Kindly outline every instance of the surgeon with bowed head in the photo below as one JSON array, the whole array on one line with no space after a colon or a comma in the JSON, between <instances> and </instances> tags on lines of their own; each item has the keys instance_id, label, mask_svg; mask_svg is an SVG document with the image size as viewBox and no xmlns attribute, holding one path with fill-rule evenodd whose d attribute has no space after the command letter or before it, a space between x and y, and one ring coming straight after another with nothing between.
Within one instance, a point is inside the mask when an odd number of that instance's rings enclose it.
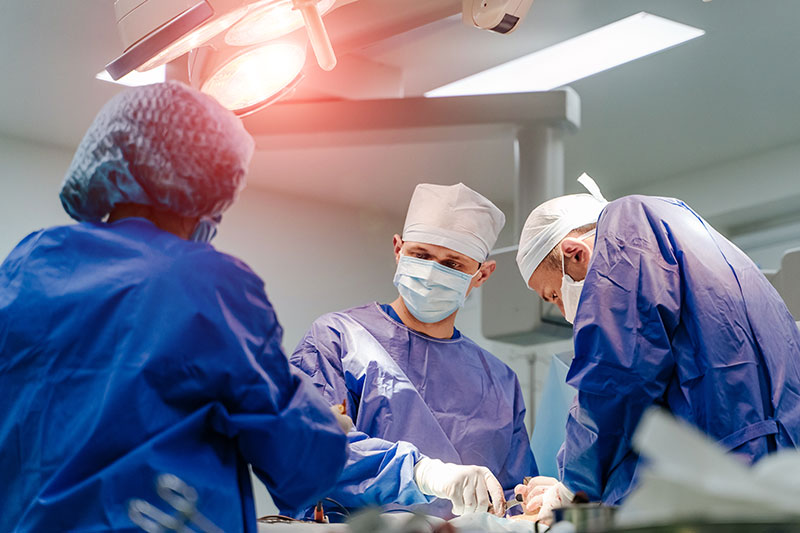
<instances>
[{"instance_id":1,"label":"surgeon with bowed head","mask_svg":"<svg viewBox=\"0 0 800 533\"><path fill-rule=\"evenodd\" d=\"M518 380L512 369L457 330L453 323L469 292L485 283L496 269L496 262L487 258L506 220L502 212L484 197L460 183L452 186L418 184L410 201L402 236L393 235L393 250L397 265L393 280L399 296L389 304L373 303L321 316L313 324L291 357L291 363L309 375L330 404L345 404L356 429L348 434L350 449L348 461L331 497L351 510L377 504L389 509L413 509L444 518L491 509L498 515L504 514L506 497L513 497L513 487L524 478L537 472L525 425L525 407Z\"/></svg>"},{"instance_id":2,"label":"surgeon with bowed head","mask_svg":"<svg viewBox=\"0 0 800 533\"><path fill-rule=\"evenodd\" d=\"M0 266L0 484L3 488L0 531L138 531L137 523L171 525L182 516L157 491L156 480L164 473L180 479L184 496L197 494L196 511L223 531L256 532L255 512L248 464L269 489L277 505L316 502L340 475L346 456L346 436L326 402L306 377L292 368L281 350L282 330L259 277L246 264L208 245L223 212L231 206L242 187L255 144L237 117L209 97L178 82L170 82L131 89L116 95L100 112L81 143L64 180L60 196L64 209L79 223L37 231L23 239ZM130 502L141 501L149 519L131 512Z\"/></svg>"},{"instance_id":3,"label":"surgeon with bowed head","mask_svg":"<svg viewBox=\"0 0 800 533\"><path fill-rule=\"evenodd\" d=\"M592 194L577 194L551 199L532 211L522 232L517 260L524 282L544 300L555 304L574 327L574 357L566 381L578 391L566 421L566 440L558 455L560 479L537 477L516 489L525 499L526 512L547 520L553 508L569 502L576 491L584 491L590 499L612 505L621 503L635 486L642 465L630 442L644 410L653 405L664 407L677 417L697 427L725 449L751 463L771 452L800 445L800 332L780 296L748 257L686 204L678 199L634 195L606 203L595 183L585 174L579 179Z\"/></svg>"}]
</instances>

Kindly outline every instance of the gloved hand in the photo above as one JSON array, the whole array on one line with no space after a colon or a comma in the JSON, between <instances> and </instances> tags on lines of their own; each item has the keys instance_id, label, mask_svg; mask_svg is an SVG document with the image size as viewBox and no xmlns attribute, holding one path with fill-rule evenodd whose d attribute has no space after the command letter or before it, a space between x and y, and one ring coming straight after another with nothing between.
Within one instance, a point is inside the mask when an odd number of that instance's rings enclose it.
<instances>
[{"instance_id":1,"label":"gloved hand","mask_svg":"<svg viewBox=\"0 0 800 533\"><path fill-rule=\"evenodd\" d=\"M331 406L332 411L336 417L337 421L344 432L347 433L355 428L353 420L345 414L345 403L341 404Z\"/></svg>"},{"instance_id":2,"label":"gloved hand","mask_svg":"<svg viewBox=\"0 0 800 533\"><path fill-rule=\"evenodd\" d=\"M437 459L424 457L416 463L414 470L414 479L421 491L425 494L447 499L452 502L452 513L456 515L487 511L490 503L490 495L495 515L500 516L505 516L505 499L502 486L488 468L481 466L445 463Z\"/></svg>"},{"instance_id":3,"label":"gloved hand","mask_svg":"<svg viewBox=\"0 0 800 533\"><path fill-rule=\"evenodd\" d=\"M552 510L570 503L575 496L565 485L554 478L543 476L535 476L525 485L516 485L514 494L522 494L525 514L537 515L537 519L549 524L552 522L553 515Z\"/></svg>"}]
</instances>

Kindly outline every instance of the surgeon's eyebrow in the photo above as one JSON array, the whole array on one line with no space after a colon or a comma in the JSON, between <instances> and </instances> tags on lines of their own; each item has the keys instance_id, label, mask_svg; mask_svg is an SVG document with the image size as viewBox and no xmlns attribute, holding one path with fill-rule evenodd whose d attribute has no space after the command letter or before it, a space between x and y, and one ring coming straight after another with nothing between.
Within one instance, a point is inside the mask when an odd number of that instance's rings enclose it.
<instances>
[{"instance_id":1,"label":"surgeon's eyebrow","mask_svg":"<svg viewBox=\"0 0 800 533\"><path fill-rule=\"evenodd\" d=\"M429 255L432 255L430 251L427 249L423 247L415 245L411 245L410 247L409 245L406 251L409 253L417 253Z\"/></svg>"}]
</instances>

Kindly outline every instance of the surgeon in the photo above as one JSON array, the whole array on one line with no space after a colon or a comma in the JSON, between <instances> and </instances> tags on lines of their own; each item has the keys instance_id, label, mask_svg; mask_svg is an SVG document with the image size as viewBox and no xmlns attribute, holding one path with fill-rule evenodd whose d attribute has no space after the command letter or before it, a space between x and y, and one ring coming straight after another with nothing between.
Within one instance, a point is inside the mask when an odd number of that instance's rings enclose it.
<instances>
[{"instance_id":1,"label":"surgeon","mask_svg":"<svg viewBox=\"0 0 800 533\"><path fill-rule=\"evenodd\" d=\"M574 323L574 358L566 380L578 391L566 423L566 440L559 454L560 480L539 477L516 490L525 496L527 512L546 518L552 508L568 502L576 491L583 491L593 500L619 505L634 487L642 464L631 446L631 438L645 409L657 404L700 429L730 452L751 463L775 450L800 445L800 333L783 301L751 260L682 201L671 198L629 196L607 203L589 176L582 176L581 180L593 194L568 195L545 202L531 213L522 232L517 260L523 279L543 300L556 304L569 322Z\"/></svg>"},{"instance_id":2,"label":"surgeon","mask_svg":"<svg viewBox=\"0 0 800 533\"><path fill-rule=\"evenodd\" d=\"M378 504L390 509L414 509L444 518L491 509L498 515L504 514L506 495L511 496L514 485L537 471L524 422L525 406L515 372L453 327L457 313L471 290L484 284L496 269L496 262L487 258L506 220L502 212L486 198L460 183L452 186L421 184L415 187L402 234L392 237L397 268L393 280L399 295L389 304L373 303L325 315L315 321L291 357L291 363L309 375L330 404L345 404L356 429L349 433L350 457L332 498L350 510Z\"/></svg>"},{"instance_id":3,"label":"surgeon","mask_svg":"<svg viewBox=\"0 0 800 533\"><path fill-rule=\"evenodd\" d=\"M61 203L78 224L43 229L26 237L0 266L0 481L3 497L0 532L184 530L181 524L198 531L256 532L255 512L248 464L266 484L278 506L314 502L337 480L346 458L346 437L330 408L307 378L290 367L280 347L282 331L260 280L244 263L208 245L222 213L233 203L243 184L255 144L238 119L210 97L179 83L169 82L129 90L114 97L100 112L78 148L61 188Z\"/></svg>"}]
</instances>

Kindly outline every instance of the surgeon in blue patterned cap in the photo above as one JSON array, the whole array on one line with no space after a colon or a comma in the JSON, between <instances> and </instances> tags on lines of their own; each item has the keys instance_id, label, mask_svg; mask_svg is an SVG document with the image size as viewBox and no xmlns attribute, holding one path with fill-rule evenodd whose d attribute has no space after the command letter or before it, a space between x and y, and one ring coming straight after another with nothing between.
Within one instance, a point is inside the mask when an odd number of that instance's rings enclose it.
<instances>
[{"instance_id":1,"label":"surgeon in blue patterned cap","mask_svg":"<svg viewBox=\"0 0 800 533\"><path fill-rule=\"evenodd\" d=\"M131 531L158 527L178 530L185 521L216 531L257 531L249 467L265 482L278 506L317 502L338 477L346 457L346 436L330 407L305 376L291 367L281 349L282 330L260 280L243 262L217 251L208 242L220 217L241 190L255 143L237 118L211 98L180 83L170 82L128 90L116 96L102 109L80 145L61 189L62 206L80 223L37 231L23 240L0 266L0 475L4 495L0 531ZM165 485L181 493L185 504L179 512Z\"/></svg>"},{"instance_id":2,"label":"surgeon in blue patterned cap","mask_svg":"<svg viewBox=\"0 0 800 533\"><path fill-rule=\"evenodd\" d=\"M111 100L99 113L80 145L65 178L60 195L62 204L70 217L82 222L114 221L131 213L143 214L157 225L161 222L177 228L191 240L209 242L214 235L223 212L230 207L245 184L245 177L254 147L254 142L237 117L209 97L178 82L167 82L124 92Z\"/></svg>"}]
</instances>

